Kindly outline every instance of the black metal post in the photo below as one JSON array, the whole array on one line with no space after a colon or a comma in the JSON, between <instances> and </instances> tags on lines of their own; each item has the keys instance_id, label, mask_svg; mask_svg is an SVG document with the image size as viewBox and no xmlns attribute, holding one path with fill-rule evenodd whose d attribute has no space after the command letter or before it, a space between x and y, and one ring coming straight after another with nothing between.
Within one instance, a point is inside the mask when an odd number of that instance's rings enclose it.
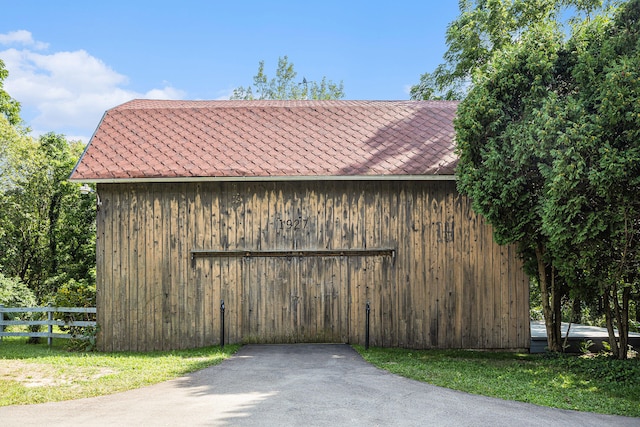
<instances>
[{"instance_id":1,"label":"black metal post","mask_svg":"<svg viewBox=\"0 0 640 427\"><path fill-rule=\"evenodd\" d=\"M366 321L365 342L365 350L369 350L369 343L370 315L370 303L371 302L367 301L366 306Z\"/></svg>"},{"instance_id":2,"label":"black metal post","mask_svg":"<svg viewBox=\"0 0 640 427\"><path fill-rule=\"evenodd\" d=\"M224 345L224 333L225 335L224 319L225 307L224 300L221 300L220 312L221 316L221 323L220 340L221 346L223 349Z\"/></svg>"}]
</instances>

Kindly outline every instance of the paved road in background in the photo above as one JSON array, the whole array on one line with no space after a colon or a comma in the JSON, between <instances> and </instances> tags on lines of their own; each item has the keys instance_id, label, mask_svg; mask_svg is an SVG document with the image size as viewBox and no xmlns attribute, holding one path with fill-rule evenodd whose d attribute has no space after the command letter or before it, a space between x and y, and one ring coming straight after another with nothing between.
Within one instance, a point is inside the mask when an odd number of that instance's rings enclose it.
<instances>
[{"instance_id":1,"label":"paved road in background","mask_svg":"<svg viewBox=\"0 0 640 427\"><path fill-rule=\"evenodd\" d=\"M23 406L0 407L0 423L3 427L20 426L300 426L571 426L640 426L640 418L627 418L553 409L522 403L506 401L449 390L400 377L374 367L367 363L348 345L331 345L299 344L295 345L248 345L219 365L202 370L178 379L139 389L107 396L62 402Z\"/></svg>"}]
</instances>

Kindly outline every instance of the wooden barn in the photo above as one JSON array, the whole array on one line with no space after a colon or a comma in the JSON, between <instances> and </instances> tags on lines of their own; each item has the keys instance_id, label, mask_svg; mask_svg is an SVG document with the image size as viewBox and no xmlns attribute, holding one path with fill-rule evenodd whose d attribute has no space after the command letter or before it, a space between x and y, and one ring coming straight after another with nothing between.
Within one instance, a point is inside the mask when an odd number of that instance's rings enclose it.
<instances>
[{"instance_id":1,"label":"wooden barn","mask_svg":"<svg viewBox=\"0 0 640 427\"><path fill-rule=\"evenodd\" d=\"M453 119L458 104L451 102L411 101L172 101L134 100L107 111L71 176L71 181L96 184L99 201L97 217L97 314L100 327L98 346L104 351L174 349L240 342L277 343L320 342L364 344L368 332L370 345L423 348L524 349L530 346L528 281L514 247L495 245L490 227L470 209L470 202L456 191Z\"/></svg>"}]
</instances>

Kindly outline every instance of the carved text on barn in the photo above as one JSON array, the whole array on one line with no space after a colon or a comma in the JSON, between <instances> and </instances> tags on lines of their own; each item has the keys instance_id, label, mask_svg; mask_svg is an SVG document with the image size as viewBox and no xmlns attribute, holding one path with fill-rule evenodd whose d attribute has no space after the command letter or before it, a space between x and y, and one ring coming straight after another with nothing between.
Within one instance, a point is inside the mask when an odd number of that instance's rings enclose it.
<instances>
[{"instance_id":1,"label":"carved text on barn","mask_svg":"<svg viewBox=\"0 0 640 427\"><path fill-rule=\"evenodd\" d=\"M296 217L286 217L276 216L274 220L274 226L277 234L284 232L293 231L297 231L302 230L307 228L309 222L309 218L300 216Z\"/></svg>"}]
</instances>

